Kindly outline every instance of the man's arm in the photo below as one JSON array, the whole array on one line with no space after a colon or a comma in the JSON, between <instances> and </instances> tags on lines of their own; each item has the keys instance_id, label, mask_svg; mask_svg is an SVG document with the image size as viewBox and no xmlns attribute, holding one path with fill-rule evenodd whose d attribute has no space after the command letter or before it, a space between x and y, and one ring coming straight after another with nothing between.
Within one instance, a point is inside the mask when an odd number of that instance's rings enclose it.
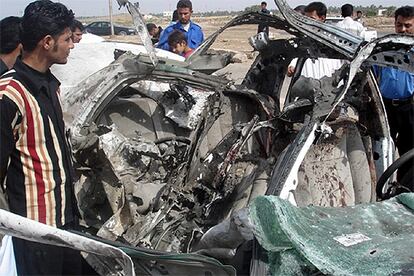
<instances>
[{"instance_id":1,"label":"man's arm","mask_svg":"<svg viewBox=\"0 0 414 276\"><path fill-rule=\"evenodd\" d=\"M361 38L365 39L365 28L362 24L358 22L359 23L358 26L358 33Z\"/></svg>"},{"instance_id":2,"label":"man's arm","mask_svg":"<svg viewBox=\"0 0 414 276\"><path fill-rule=\"evenodd\" d=\"M294 74L297 63L298 58L293 58L288 67L287 74L288 77L292 77Z\"/></svg>"},{"instance_id":3,"label":"man's arm","mask_svg":"<svg viewBox=\"0 0 414 276\"><path fill-rule=\"evenodd\" d=\"M169 50L168 39L170 32L171 34L172 28L168 27L162 31L160 37L159 41L157 45L157 48L163 49L168 51Z\"/></svg>"},{"instance_id":4,"label":"man's arm","mask_svg":"<svg viewBox=\"0 0 414 276\"><path fill-rule=\"evenodd\" d=\"M17 107L15 103L8 98L4 94L0 94L0 184L2 184L4 180L6 174L10 156L15 146L15 141L13 133L13 130L17 123L20 118L20 114Z\"/></svg>"}]
</instances>

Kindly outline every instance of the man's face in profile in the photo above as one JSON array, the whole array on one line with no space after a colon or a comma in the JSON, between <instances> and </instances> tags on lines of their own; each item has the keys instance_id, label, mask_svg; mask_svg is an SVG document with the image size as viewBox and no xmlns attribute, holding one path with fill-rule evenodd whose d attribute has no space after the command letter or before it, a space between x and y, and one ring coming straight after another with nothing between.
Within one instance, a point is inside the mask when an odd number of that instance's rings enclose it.
<instances>
[{"instance_id":1,"label":"man's face in profile","mask_svg":"<svg viewBox=\"0 0 414 276\"><path fill-rule=\"evenodd\" d=\"M83 33L82 32L79 28L76 28L74 32L72 32L72 39L73 43L79 43L82 38Z\"/></svg>"},{"instance_id":2,"label":"man's face in profile","mask_svg":"<svg viewBox=\"0 0 414 276\"><path fill-rule=\"evenodd\" d=\"M71 28L66 28L64 32L55 38L52 38L52 41L50 45L53 47L51 49L47 51L47 58L50 62L52 64L66 64L70 51L70 50L74 48L74 45L72 39L72 33L70 29Z\"/></svg>"}]
</instances>

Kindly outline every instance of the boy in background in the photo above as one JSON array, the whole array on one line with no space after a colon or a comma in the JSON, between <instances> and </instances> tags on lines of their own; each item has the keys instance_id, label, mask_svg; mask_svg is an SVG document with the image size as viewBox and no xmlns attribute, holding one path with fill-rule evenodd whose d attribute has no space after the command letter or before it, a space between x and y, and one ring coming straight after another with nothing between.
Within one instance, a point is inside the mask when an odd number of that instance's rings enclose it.
<instances>
[{"instance_id":1,"label":"boy in background","mask_svg":"<svg viewBox=\"0 0 414 276\"><path fill-rule=\"evenodd\" d=\"M183 56L186 58L190 56L193 51L188 45L186 39L185 34L179 30L175 30L169 35L168 40L168 44L172 52Z\"/></svg>"}]
</instances>

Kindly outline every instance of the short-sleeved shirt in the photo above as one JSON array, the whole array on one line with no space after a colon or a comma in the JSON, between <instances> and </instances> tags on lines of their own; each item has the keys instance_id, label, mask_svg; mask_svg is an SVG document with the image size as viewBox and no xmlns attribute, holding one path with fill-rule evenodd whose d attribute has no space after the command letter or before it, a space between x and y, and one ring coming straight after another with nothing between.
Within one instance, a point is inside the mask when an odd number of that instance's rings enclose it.
<instances>
[{"instance_id":1,"label":"short-sleeved shirt","mask_svg":"<svg viewBox=\"0 0 414 276\"><path fill-rule=\"evenodd\" d=\"M174 24L167 27L161 34L160 40L159 41L157 47L166 50L170 50L169 47L168 42L168 38L171 32L177 29L181 31L185 34L187 42L188 47L192 49L195 49L202 43L204 39L204 35L200 26L190 21L190 24L188 30L186 31L183 25L178 20L178 22Z\"/></svg>"},{"instance_id":2,"label":"short-sleeved shirt","mask_svg":"<svg viewBox=\"0 0 414 276\"><path fill-rule=\"evenodd\" d=\"M76 215L78 215L73 187L73 169L71 153L66 136L59 96L59 82L49 71L42 73L35 70L18 59L12 69L0 77L0 178L6 178L6 185L10 211L33 220L55 227L59 227L74 221Z\"/></svg>"},{"instance_id":3,"label":"short-sleeved shirt","mask_svg":"<svg viewBox=\"0 0 414 276\"><path fill-rule=\"evenodd\" d=\"M343 20L337 23L337 26L360 37L363 38L365 37L365 27L360 23L354 20L350 17L345 17Z\"/></svg>"},{"instance_id":4,"label":"short-sleeved shirt","mask_svg":"<svg viewBox=\"0 0 414 276\"><path fill-rule=\"evenodd\" d=\"M192 49L184 53L184 57L187 58L195 51Z\"/></svg>"},{"instance_id":5,"label":"short-sleeved shirt","mask_svg":"<svg viewBox=\"0 0 414 276\"><path fill-rule=\"evenodd\" d=\"M335 71L339 69L343 65L343 61L339 59L318 58L316 59L306 59L301 72L301 76L309 78L320 79L326 76L331 77ZM289 65L290 66L296 67L298 58L294 58Z\"/></svg>"},{"instance_id":6,"label":"short-sleeved shirt","mask_svg":"<svg viewBox=\"0 0 414 276\"><path fill-rule=\"evenodd\" d=\"M374 73L378 80L380 90L383 97L389 99L405 99L413 96L414 90L414 73L399 70L391 67L373 66Z\"/></svg>"}]
</instances>

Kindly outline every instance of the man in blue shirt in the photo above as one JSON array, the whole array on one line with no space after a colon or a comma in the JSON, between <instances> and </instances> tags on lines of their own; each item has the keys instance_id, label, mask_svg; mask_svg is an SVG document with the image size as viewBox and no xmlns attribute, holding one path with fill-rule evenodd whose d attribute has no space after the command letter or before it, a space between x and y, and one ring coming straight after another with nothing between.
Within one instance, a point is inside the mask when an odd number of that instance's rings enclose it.
<instances>
[{"instance_id":1,"label":"man in blue shirt","mask_svg":"<svg viewBox=\"0 0 414 276\"><path fill-rule=\"evenodd\" d=\"M168 43L168 37L172 31L177 29L185 33L187 41L187 45L192 49L196 49L204 40L204 36L201 27L190 20L192 12L192 4L190 0L180 0L177 4L178 20L175 24L168 26L162 33L157 47L166 50L170 50Z\"/></svg>"},{"instance_id":2,"label":"man in blue shirt","mask_svg":"<svg viewBox=\"0 0 414 276\"><path fill-rule=\"evenodd\" d=\"M377 78L387 114L391 132L391 135L395 142L400 155L402 155L414 147L414 100L413 96L414 90L414 72L407 72L389 67L384 67L374 66L374 72ZM395 15L395 29L396 33L407 34L414 34L414 7L410 6L403 6L396 10ZM414 163L410 163L400 169L398 173L398 179L404 182L404 176L409 170L413 174Z\"/></svg>"}]
</instances>

